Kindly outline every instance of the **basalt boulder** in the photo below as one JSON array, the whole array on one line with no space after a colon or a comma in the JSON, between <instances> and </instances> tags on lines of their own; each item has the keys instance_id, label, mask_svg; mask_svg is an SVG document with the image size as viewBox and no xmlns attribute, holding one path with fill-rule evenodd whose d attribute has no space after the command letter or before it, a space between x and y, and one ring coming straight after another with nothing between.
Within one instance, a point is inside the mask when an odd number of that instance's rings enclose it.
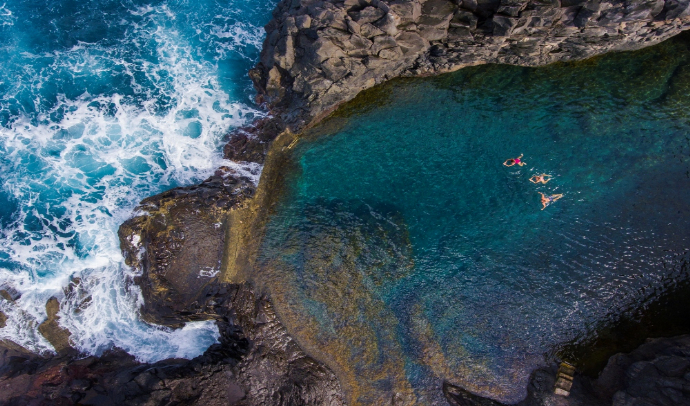
<instances>
[{"instance_id":1,"label":"basalt boulder","mask_svg":"<svg viewBox=\"0 0 690 406\"><path fill-rule=\"evenodd\" d=\"M650 405L690 405L690 335L670 338L651 339L631 353L625 354L617 354L609 359L607 366L595 382L595 386L610 403L615 406Z\"/></svg>"},{"instance_id":2,"label":"basalt boulder","mask_svg":"<svg viewBox=\"0 0 690 406\"><path fill-rule=\"evenodd\" d=\"M228 212L242 205L247 198L253 195L255 187L250 179L238 175L229 168L220 168L214 175L198 185L174 189L146 199L138 207L135 216L124 223L119 230L121 246L127 264L141 274L134 279L142 290L144 301L141 311L142 318L150 322L179 328L187 321L213 319L217 317L215 297L219 294L217 281L223 253Z\"/></svg>"}]
</instances>

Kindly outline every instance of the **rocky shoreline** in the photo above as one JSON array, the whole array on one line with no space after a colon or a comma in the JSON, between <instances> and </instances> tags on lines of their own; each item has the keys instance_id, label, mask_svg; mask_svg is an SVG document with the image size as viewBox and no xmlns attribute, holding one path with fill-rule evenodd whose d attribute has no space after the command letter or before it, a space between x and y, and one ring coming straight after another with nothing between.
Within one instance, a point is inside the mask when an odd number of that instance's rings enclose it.
<instances>
[{"instance_id":1,"label":"rocky shoreline","mask_svg":"<svg viewBox=\"0 0 690 406\"><path fill-rule=\"evenodd\" d=\"M69 333L58 326L56 299L47 304L49 317L41 331L59 352L48 359L29 353L12 343L2 343L1 404L133 404L342 405L349 401L334 372L302 351L279 321L268 297L242 277L251 271L250 253L237 253L260 225L266 209L267 191L280 182L280 168L272 168L270 154L287 146L303 132L359 93L395 77L434 75L488 62L531 66L582 59L607 52L637 49L658 43L690 27L690 3L686 0L619 1L581 0L393 0L284 0L279 3L269 24L260 61L250 74L258 93L257 100L271 113L250 126L233 131L223 153L231 161L266 164L259 191L252 181L225 167L199 185L174 189L142 201L134 217L120 227L121 246L127 263L142 273L134 282L141 287L145 301L141 311L143 320L175 328L193 320L215 320L221 334L220 342L195 360L172 360L142 365L118 349L98 357L81 358L69 345ZM631 354L612 357L598 381L578 375L570 397L553 396L554 369L534 371L524 405L683 404L690 393L690 337L652 341ZM498 405L494 401L477 397L446 382L438 385L452 405ZM78 279L68 289L79 291ZM2 300L12 300L8 292Z\"/></svg>"},{"instance_id":2,"label":"rocky shoreline","mask_svg":"<svg viewBox=\"0 0 690 406\"><path fill-rule=\"evenodd\" d=\"M217 298L224 298L215 308L215 315L221 336L220 343L212 346L201 356L191 360L172 359L152 364L141 364L125 352L115 349L99 357L81 357L73 351L61 352L57 357L44 358L15 347L2 349L0 372L0 404L7 405L49 404L110 405L176 405L180 404L217 405L343 405L342 391L334 375L305 354L289 336L278 320L268 298L255 295L251 287L246 284L221 285Z\"/></svg>"},{"instance_id":3,"label":"rocky shoreline","mask_svg":"<svg viewBox=\"0 0 690 406\"><path fill-rule=\"evenodd\" d=\"M259 64L249 73L258 92L257 98L272 114L271 123L262 123L244 145L226 148L226 158L236 160L250 160L260 148L253 144L264 144L285 129L297 133L318 121L362 91L396 77L427 76L453 71L468 66L491 63L538 66L561 61L580 60L611 51L635 50L658 43L690 27L690 10L687 2L673 0L663 1L540 0L536 1L514 0L294 0L280 2L274 12L274 19L265 27L267 33ZM245 139L241 129L236 136Z\"/></svg>"}]
</instances>

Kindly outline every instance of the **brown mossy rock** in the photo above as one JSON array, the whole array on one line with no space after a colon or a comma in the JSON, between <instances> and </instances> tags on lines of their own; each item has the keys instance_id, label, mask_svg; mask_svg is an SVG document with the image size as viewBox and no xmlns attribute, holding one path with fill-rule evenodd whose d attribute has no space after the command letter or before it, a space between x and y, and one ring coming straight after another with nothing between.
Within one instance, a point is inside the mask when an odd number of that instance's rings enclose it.
<instances>
[{"instance_id":1,"label":"brown mossy rock","mask_svg":"<svg viewBox=\"0 0 690 406\"><path fill-rule=\"evenodd\" d=\"M58 322L60 316L57 316L60 306L58 299L54 297L51 297L46 304L47 319L41 323L38 327L39 332L48 340L58 354L63 354L72 350L73 350L70 344L70 333L68 330L61 327Z\"/></svg>"},{"instance_id":2,"label":"brown mossy rock","mask_svg":"<svg viewBox=\"0 0 690 406\"><path fill-rule=\"evenodd\" d=\"M224 157L235 162L253 162L263 164L271 142L278 134L284 130L284 126L280 120L273 118L262 118L254 122L252 126L238 129L231 134L230 141L224 146Z\"/></svg>"},{"instance_id":3,"label":"brown mossy rock","mask_svg":"<svg viewBox=\"0 0 690 406\"><path fill-rule=\"evenodd\" d=\"M254 193L254 186L250 179L239 176L229 168L220 168L215 174L199 185L174 189L143 200L136 211L137 215L124 223L118 233L126 263L142 273L134 280L142 289L144 301L141 311L142 318L149 322L180 328L186 321L216 319L214 295L218 289L217 281L223 252L227 213L240 205Z\"/></svg>"}]
</instances>

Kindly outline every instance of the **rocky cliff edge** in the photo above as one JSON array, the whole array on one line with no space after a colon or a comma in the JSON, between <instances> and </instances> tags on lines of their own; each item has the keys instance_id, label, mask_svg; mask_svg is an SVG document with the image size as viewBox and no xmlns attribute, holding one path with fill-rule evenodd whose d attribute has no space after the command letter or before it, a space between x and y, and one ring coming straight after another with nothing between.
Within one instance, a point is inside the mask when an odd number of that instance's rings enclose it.
<instances>
[{"instance_id":1,"label":"rocky cliff edge","mask_svg":"<svg viewBox=\"0 0 690 406\"><path fill-rule=\"evenodd\" d=\"M658 43L690 27L690 0L337 0L282 0L274 12L274 18L265 28L267 33L259 65L249 73L259 93L258 100L274 113L281 126L297 132L307 125L320 119L342 103L352 99L360 92L394 77L430 75L456 70L469 65L499 63L531 66L582 59L610 51L632 50ZM229 159L240 157L230 152Z\"/></svg>"}]
</instances>

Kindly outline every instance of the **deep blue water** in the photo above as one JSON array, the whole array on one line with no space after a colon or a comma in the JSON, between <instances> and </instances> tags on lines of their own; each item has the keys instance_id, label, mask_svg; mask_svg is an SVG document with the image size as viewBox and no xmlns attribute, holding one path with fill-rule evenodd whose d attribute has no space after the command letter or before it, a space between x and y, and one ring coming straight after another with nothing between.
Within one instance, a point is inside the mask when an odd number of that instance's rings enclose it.
<instances>
[{"instance_id":1,"label":"deep blue water","mask_svg":"<svg viewBox=\"0 0 690 406\"><path fill-rule=\"evenodd\" d=\"M62 300L61 324L70 329L75 346L86 353L98 353L115 345L148 362L169 357L192 357L204 351L219 334L213 323L192 323L175 332L139 322L136 311L141 295L128 281L133 271L124 266L116 231L141 199L175 186L197 183L224 162L221 156L222 137L229 129L244 124L259 113L252 104L253 90L246 71L256 63L264 33L262 27L268 21L276 2L229 0L173 1L155 0L29 1L9 0L0 7L0 279L0 287L21 296L14 304L0 299L0 309L9 316L8 326L0 330L0 337L9 338L36 351L51 351L50 345L37 332L36 327L45 317L45 301L52 295ZM71 278L81 278L81 287L67 296L63 291ZM258 179L259 166L237 168Z\"/></svg>"},{"instance_id":2,"label":"deep blue water","mask_svg":"<svg viewBox=\"0 0 690 406\"><path fill-rule=\"evenodd\" d=\"M298 142L283 164L291 173L267 227L258 262L264 267L256 280L271 291L277 309L299 342L336 370L355 404L381 404L397 393L403 403L444 404L439 385L444 380L508 403L522 399L531 370L554 358L566 343L584 343L596 336L601 328L630 315L687 278L686 259L690 243L690 36L684 35L652 48L632 53L612 54L587 61L536 68L482 65L432 79L396 81L357 99ZM542 211L539 192L564 196ZM554 176L548 184L535 185L527 179L542 172ZM504 167L504 161L522 154L526 166Z\"/></svg>"}]
</instances>

